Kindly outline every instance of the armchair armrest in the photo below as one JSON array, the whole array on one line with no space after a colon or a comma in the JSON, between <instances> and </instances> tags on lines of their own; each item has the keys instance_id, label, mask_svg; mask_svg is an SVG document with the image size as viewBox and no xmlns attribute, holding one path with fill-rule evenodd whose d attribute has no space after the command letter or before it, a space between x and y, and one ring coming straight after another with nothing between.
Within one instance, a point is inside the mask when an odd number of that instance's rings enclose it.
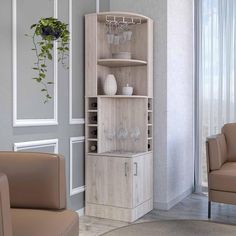
<instances>
[{"instance_id":1,"label":"armchair armrest","mask_svg":"<svg viewBox=\"0 0 236 236\"><path fill-rule=\"evenodd\" d=\"M220 169L222 165L227 159L227 151L226 140L224 134L216 134L218 135L211 136L207 138L206 145L206 151L208 168L208 172L211 172L209 171Z\"/></svg>"},{"instance_id":2,"label":"armchair armrest","mask_svg":"<svg viewBox=\"0 0 236 236\"><path fill-rule=\"evenodd\" d=\"M55 209L64 209L66 206L66 192L65 169L65 160L61 155L43 153L21 152L0 152L0 172L6 174L9 182L10 200L11 207L28 208Z\"/></svg>"},{"instance_id":3,"label":"armchair armrest","mask_svg":"<svg viewBox=\"0 0 236 236\"><path fill-rule=\"evenodd\" d=\"M9 192L8 182L7 178L4 174L0 173L0 236L12 236L12 225L10 211Z\"/></svg>"}]
</instances>

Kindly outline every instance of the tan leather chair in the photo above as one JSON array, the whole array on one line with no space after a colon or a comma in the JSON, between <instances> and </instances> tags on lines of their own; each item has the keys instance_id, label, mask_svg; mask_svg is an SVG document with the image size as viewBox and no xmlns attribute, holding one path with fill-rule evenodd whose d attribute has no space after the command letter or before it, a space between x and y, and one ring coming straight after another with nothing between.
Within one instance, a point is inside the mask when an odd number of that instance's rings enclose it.
<instances>
[{"instance_id":1,"label":"tan leather chair","mask_svg":"<svg viewBox=\"0 0 236 236\"><path fill-rule=\"evenodd\" d=\"M208 218L212 217L211 216L211 202L216 202L228 204L236 204L236 123L231 123L223 126L221 134L215 135L207 138L206 147L207 160L208 178L208 191L209 195L208 208Z\"/></svg>"},{"instance_id":2,"label":"tan leather chair","mask_svg":"<svg viewBox=\"0 0 236 236\"><path fill-rule=\"evenodd\" d=\"M77 213L70 210L66 210L66 192L65 169L65 161L63 157L59 155L42 153L4 152L0 152L0 236L79 236L79 222Z\"/></svg>"}]
</instances>

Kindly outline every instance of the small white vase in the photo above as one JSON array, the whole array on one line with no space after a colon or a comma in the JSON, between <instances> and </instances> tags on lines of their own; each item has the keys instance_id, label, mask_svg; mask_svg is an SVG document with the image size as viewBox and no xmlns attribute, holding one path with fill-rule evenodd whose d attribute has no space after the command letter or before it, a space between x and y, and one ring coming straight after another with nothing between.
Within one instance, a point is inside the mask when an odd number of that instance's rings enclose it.
<instances>
[{"instance_id":1,"label":"small white vase","mask_svg":"<svg viewBox=\"0 0 236 236\"><path fill-rule=\"evenodd\" d=\"M116 94L117 90L117 85L116 80L113 74L108 74L105 80L104 85L104 93L105 95L109 95L112 96Z\"/></svg>"},{"instance_id":2,"label":"small white vase","mask_svg":"<svg viewBox=\"0 0 236 236\"><path fill-rule=\"evenodd\" d=\"M125 87L122 87L122 95L126 95L131 96L133 93L133 87L130 87L128 83Z\"/></svg>"}]
</instances>

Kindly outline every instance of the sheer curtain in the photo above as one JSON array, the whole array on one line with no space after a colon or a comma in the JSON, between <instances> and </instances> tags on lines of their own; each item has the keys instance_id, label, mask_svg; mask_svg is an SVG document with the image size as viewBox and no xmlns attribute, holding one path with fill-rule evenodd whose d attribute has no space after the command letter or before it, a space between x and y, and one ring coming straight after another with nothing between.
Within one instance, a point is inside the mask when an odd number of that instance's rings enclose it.
<instances>
[{"instance_id":1,"label":"sheer curtain","mask_svg":"<svg viewBox=\"0 0 236 236\"><path fill-rule=\"evenodd\" d=\"M198 148L199 165L198 163L198 184L201 185L207 182L206 175L205 142L207 136L218 133L224 123L232 122L236 121L236 0L199 0L198 3L198 44L197 48L198 54L198 58L197 62L198 66L197 72L198 76Z\"/></svg>"}]
</instances>

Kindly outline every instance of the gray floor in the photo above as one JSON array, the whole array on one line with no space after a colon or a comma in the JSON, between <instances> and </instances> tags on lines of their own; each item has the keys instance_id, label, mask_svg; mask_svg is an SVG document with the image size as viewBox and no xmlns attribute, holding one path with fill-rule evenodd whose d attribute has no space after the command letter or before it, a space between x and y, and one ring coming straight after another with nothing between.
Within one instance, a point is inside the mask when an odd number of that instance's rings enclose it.
<instances>
[{"instance_id":1,"label":"gray floor","mask_svg":"<svg viewBox=\"0 0 236 236\"><path fill-rule=\"evenodd\" d=\"M171 209L172 210L166 211L154 210L149 213L134 223L138 223L147 221L160 220L183 219L208 220L207 215L207 199L206 195L193 194L188 197ZM97 236L116 228L128 225L128 223L103 219L92 217L84 216L80 218L80 236ZM212 205L212 221L214 221L229 224L236 224L236 206L214 203Z\"/></svg>"}]
</instances>

